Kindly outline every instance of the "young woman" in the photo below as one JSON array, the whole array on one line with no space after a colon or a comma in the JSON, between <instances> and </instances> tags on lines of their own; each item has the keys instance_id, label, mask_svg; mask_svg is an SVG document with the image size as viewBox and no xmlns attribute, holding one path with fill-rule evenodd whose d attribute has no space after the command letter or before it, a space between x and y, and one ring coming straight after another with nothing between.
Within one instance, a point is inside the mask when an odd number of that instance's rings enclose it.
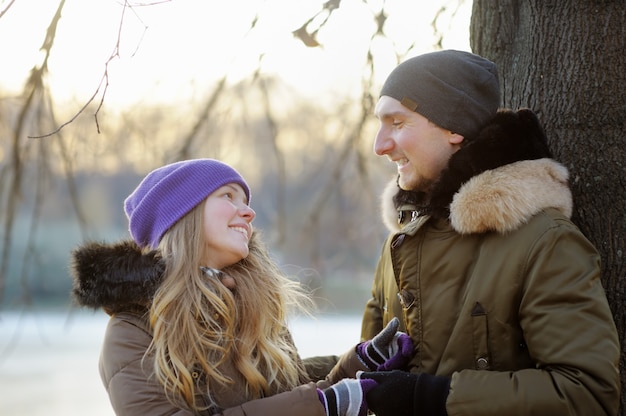
<instances>
[{"instance_id":1,"label":"young woman","mask_svg":"<svg viewBox=\"0 0 626 416\"><path fill-rule=\"evenodd\" d=\"M244 179L231 167L214 159L194 159L167 165L151 172L124 202L132 240L113 244L87 243L72 252L73 296L80 305L104 309L111 317L105 336L100 361L100 373L116 414L121 415L280 415L361 415L367 412L361 396L373 383L354 380L339 381L344 377L354 377L357 370L402 366L413 349L406 342L407 336L396 332L397 325L388 328L370 342L362 343L344 355L325 381L314 385L297 352L285 323L289 306L308 303L308 299L295 283L283 276L252 228L255 212L249 207L250 191ZM382 358L373 354L382 351Z\"/></svg>"}]
</instances>

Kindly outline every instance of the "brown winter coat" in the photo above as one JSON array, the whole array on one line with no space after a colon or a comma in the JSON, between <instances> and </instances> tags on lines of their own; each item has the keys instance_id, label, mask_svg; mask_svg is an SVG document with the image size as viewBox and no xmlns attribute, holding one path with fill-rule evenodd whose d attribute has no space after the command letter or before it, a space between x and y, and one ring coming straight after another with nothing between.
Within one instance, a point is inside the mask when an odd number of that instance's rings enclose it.
<instances>
[{"instance_id":1,"label":"brown winter coat","mask_svg":"<svg viewBox=\"0 0 626 416\"><path fill-rule=\"evenodd\" d=\"M447 191L452 199L438 207L426 206L429 215L424 215L403 196L393 181L387 189L384 198L385 222L393 231L384 244L363 321L362 339L371 338L395 316L401 319L401 328L413 339L415 355L410 364L411 371L452 377L446 404L447 415L616 415L620 392L618 368L620 350L615 326L600 280L599 254L569 218L572 206L565 167L548 158L520 160L472 173L459 182L461 186ZM398 210L403 211L404 224L398 225Z\"/></svg>"},{"instance_id":2,"label":"brown winter coat","mask_svg":"<svg viewBox=\"0 0 626 416\"><path fill-rule=\"evenodd\" d=\"M136 313L121 312L113 315L107 327L100 360L100 373L114 410L117 415L166 415L189 416L194 413L186 409L175 406L166 399L162 386L149 377L151 366L151 359L144 359L144 354L152 339L146 320ZM241 403L242 392L239 384L235 383L232 389L223 389L211 393L229 408L212 414L227 416L248 416L263 415L290 416L296 414L306 416L321 416L325 414L318 398L315 383L305 383L293 390L270 397ZM225 373L237 380L240 376L233 371L226 369ZM205 402L204 397L198 397L199 404Z\"/></svg>"},{"instance_id":3,"label":"brown winter coat","mask_svg":"<svg viewBox=\"0 0 626 416\"><path fill-rule=\"evenodd\" d=\"M124 242L111 245L88 243L73 252L74 297L80 305L105 309L111 316L104 338L99 365L101 377L116 415L170 415L185 416L193 414L189 409L174 405L166 399L163 387L151 377L152 365L151 358L144 355L152 339L152 332L148 322L146 305L160 282L162 266L156 253L143 254L133 242ZM211 391L212 396L224 409L213 409L203 413L207 415L238 416L294 416L324 416L325 412L318 397L316 379L310 376L314 371L319 379L328 373L328 362L333 360L313 360L310 373L300 361L302 385L292 390L264 398L245 402L241 376L232 365L224 364L221 370L235 381L232 388ZM338 381L343 376L354 376L357 370L362 370L353 348L341 357L339 366L333 370L334 376L320 382L319 387L323 388ZM198 391L207 391L207 387L199 372L198 377ZM210 405L209 396L199 395L196 402L205 405Z\"/></svg>"}]
</instances>

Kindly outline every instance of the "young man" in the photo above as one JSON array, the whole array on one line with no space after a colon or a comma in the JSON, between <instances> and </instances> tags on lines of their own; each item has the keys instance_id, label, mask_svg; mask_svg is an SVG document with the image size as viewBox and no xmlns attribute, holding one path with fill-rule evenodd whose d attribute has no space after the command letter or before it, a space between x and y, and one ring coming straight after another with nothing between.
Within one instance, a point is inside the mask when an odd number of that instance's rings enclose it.
<instances>
[{"instance_id":1,"label":"young man","mask_svg":"<svg viewBox=\"0 0 626 416\"><path fill-rule=\"evenodd\" d=\"M597 251L570 220L572 205L567 169L552 159L540 121L530 110L498 110L500 95L496 64L472 53L449 50L420 55L399 65L386 80L375 111L380 123L373 150L397 165L397 175L384 194L386 223L393 231L384 244L363 321L362 339L371 339L395 316L414 342L414 356L407 371L365 373L360 377L375 379L379 384L366 395L369 407L377 416L432 415L616 415L620 396L618 365L620 351L616 330L600 279L600 266Z\"/></svg>"}]
</instances>

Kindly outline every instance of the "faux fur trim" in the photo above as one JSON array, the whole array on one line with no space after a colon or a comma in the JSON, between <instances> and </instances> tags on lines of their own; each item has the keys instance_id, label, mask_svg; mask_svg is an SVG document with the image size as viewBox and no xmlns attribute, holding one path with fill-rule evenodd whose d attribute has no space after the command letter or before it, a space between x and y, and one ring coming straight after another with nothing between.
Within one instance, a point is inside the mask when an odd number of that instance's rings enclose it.
<instances>
[{"instance_id":1,"label":"faux fur trim","mask_svg":"<svg viewBox=\"0 0 626 416\"><path fill-rule=\"evenodd\" d=\"M398 210L394 201L394 196L400 191L401 191L397 184L397 179L390 180L385 187L381 196L381 210L383 223L388 229L395 232L400 230L400 226L398 220Z\"/></svg>"},{"instance_id":2,"label":"faux fur trim","mask_svg":"<svg viewBox=\"0 0 626 416\"><path fill-rule=\"evenodd\" d=\"M438 218L447 218L450 214L449 209L453 196L465 182L486 171L495 169L518 161L539 159L552 157L543 128L535 114L526 108L515 111L501 108L496 115L479 133L476 137L464 140L462 147L450 157L448 164L430 193L427 204L421 206L421 211Z\"/></svg>"},{"instance_id":3,"label":"faux fur trim","mask_svg":"<svg viewBox=\"0 0 626 416\"><path fill-rule=\"evenodd\" d=\"M110 244L95 242L88 242L75 249L71 254L70 272L73 279L73 287L71 293L74 302L83 307L102 308L109 313L131 310L145 310L150 304L154 295L162 281L165 265L158 250L144 252L132 239ZM262 246L258 231L253 231L249 243L250 253L260 250Z\"/></svg>"},{"instance_id":4,"label":"faux fur trim","mask_svg":"<svg viewBox=\"0 0 626 416\"><path fill-rule=\"evenodd\" d=\"M507 232L517 228L540 210L550 207L558 208L567 216L571 216L572 204L571 194L567 183L568 175L567 169L553 160L544 131L536 115L528 109L517 110L501 109L497 114L475 137L466 139L462 147L452 155L446 167L428 195L422 193L402 190L396 185L396 180L389 183L383 194L383 223L393 231L399 230L398 211L411 209L438 219L449 219L458 232L469 233L490 231Z\"/></svg>"},{"instance_id":5,"label":"faux fur trim","mask_svg":"<svg viewBox=\"0 0 626 416\"><path fill-rule=\"evenodd\" d=\"M535 215L545 208L556 208L565 216L570 217L572 212L572 197L568 182L568 172L565 167L550 159L541 159L518 162L485 172L471 179L461 187L450 206L450 221L453 228L461 234L483 233L489 231L495 231L503 234L517 229Z\"/></svg>"},{"instance_id":6,"label":"faux fur trim","mask_svg":"<svg viewBox=\"0 0 626 416\"><path fill-rule=\"evenodd\" d=\"M72 252L70 269L73 280L72 296L75 302L81 306L96 308L103 308L110 312L114 312L131 308L142 308L149 304L160 283L164 267L157 252L142 253L141 249L131 240L111 244L89 242L79 247Z\"/></svg>"},{"instance_id":7,"label":"faux fur trim","mask_svg":"<svg viewBox=\"0 0 626 416\"><path fill-rule=\"evenodd\" d=\"M521 161L483 172L465 183L454 196L450 208L450 221L453 228L461 234L481 233L491 231L506 233L518 228L543 209L555 208L569 218L572 214L573 204L571 192L568 183L568 169L552 159L545 159ZM382 196L382 220L390 231L398 232L401 228L397 221L398 213L392 198L399 189L395 179L387 184Z\"/></svg>"}]
</instances>

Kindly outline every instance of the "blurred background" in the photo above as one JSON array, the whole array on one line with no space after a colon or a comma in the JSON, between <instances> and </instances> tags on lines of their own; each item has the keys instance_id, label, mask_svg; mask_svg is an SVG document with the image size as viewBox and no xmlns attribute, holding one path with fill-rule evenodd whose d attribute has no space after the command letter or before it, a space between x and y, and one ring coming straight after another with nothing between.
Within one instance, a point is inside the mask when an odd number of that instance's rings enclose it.
<instances>
[{"instance_id":1,"label":"blurred background","mask_svg":"<svg viewBox=\"0 0 626 416\"><path fill-rule=\"evenodd\" d=\"M373 138L377 124L372 112L382 80L401 59L443 47L469 50L470 1L436 1L428 2L340 0L239 0L223 2L201 0L134 2L111 0L78 1L6 0L0 2L0 54L3 58L0 80L0 233L0 308L5 309L67 306L70 283L67 266L70 250L84 240L110 240L129 237L121 203L147 172L161 165L185 158L209 157L224 160L237 168L251 184L256 227L262 230L280 264L324 298L341 293L342 306L358 292L367 291L385 231L379 216L379 194L385 183L393 178L395 166L372 153ZM359 309L362 298L349 305Z\"/></svg>"},{"instance_id":2,"label":"blurred background","mask_svg":"<svg viewBox=\"0 0 626 416\"><path fill-rule=\"evenodd\" d=\"M360 314L368 296L374 268L386 232L379 217L379 193L394 174L396 167L371 152L377 123L372 113L382 81L397 63L411 56L443 48L468 50L471 1L339 0L181 0L140 2L119 0L0 0L0 331L0 414L49 415L112 414L97 372L99 348L107 318L103 312L78 310L71 302L68 266L71 249L87 240L114 241L129 237L121 203L147 172L163 164L187 158L211 157L234 165L250 183L256 222L282 269L311 289L319 308L317 319L294 317L291 325L302 356L340 353L358 340Z\"/></svg>"}]
</instances>

